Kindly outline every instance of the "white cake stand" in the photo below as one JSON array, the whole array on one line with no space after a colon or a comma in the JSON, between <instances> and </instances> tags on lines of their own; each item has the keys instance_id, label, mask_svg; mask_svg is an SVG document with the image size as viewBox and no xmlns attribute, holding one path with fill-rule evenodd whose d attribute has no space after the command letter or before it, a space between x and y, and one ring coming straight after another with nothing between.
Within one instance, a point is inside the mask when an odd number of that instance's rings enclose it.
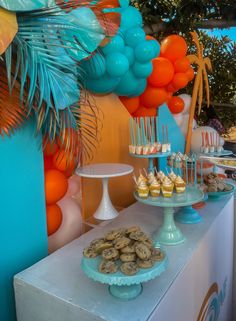
<instances>
[{"instance_id":1,"label":"white cake stand","mask_svg":"<svg viewBox=\"0 0 236 321\"><path fill-rule=\"evenodd\" d=\"M93 216L99 220L108 220L113 219L118 216L118 212L113 206L110 199L108 188L108 184L109 178L122 176L127 175L133 172L133 167L129 165L116 163L102 163L100 164L94 164L81 167L77 169L76 173L82 177L91 178L102 179L103 187L103 193L101 201L99 206Z\"/></svg>"}]
</instances>

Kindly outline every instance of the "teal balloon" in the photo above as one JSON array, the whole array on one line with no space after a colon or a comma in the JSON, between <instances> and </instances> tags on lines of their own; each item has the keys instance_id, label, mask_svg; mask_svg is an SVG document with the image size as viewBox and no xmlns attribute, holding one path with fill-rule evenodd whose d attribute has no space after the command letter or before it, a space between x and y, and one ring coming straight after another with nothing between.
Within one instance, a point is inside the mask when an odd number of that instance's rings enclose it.
<instances>
[{"instance_id":1,"label":"teal balloon","mask_svg":"<svg viewBox=\"0 0 236 321\"><path fill-rule=\"evenodd\" d=\"M105 74L106 70L106 62L104 56L98 53L96 53L93 57L88 60L83 61L83 62L81 65L83 69L85 72L85 76L92 79L97 79L101 77Z\"/></svg>"},{"instance_id":2,"label":"teal balloon","mask_svg":"<svg viewBox=\"0 0 236 321\"><path fill-rule=\"evenodd\" d=\"M103 76L98 79L86 79L85 82L85 88L89 90L94 93L99 94L107 94L113 92L120 81L120 78L113 78L108 75L109 74L104 74Z\"/></svg>"},{"instance_id":3,"label":"teal balloon","mask_svg":"<svg viewBox=\"0 0 236 321\"><path fill-rule=\"evenodd\" d=\"M134 97L139 96L145 91L147 84L147 80L145 79L140 79L138 85L134 91L128 96L130 97Z\"/></svg>"},{"instance_id":4,"label":"teal balloon","mask_svg":"<svg viewBox=\"0 0 236 321\"><path fill-rule=\"evenodd\" d=\"M136 78L131 70L129 70L121 79L117 87L116 88L115 93L120 96L128 96L134 92L137 88L139 84L139 82L137 78Z\"/></svg>"},{"instance_id":5,"label":"teal balloon","mask_svg":"<svg viewBox=\"0 0 236 321\"><path fill-rule=\"evenodd\" d=\"M135 8L131 6L129 6L126 10L122 12L121 17L121 19L120 30L123 31L136 27L142 27L143 23L142 16L140 12Z\"/></svg>"},{"instance_id":6,"label":"teal balloon","mask_svg":"<svg viewBox=\"0 0 236 321\"><path fill-rule=\"evenodd\" d=\"M123 52L124 56L125 55L129 62L129 65L132 66L135 61L134 51L133 48L129 47L130 46L125 46Z\"/></svg>"},{"instance_id":7,"label":"teal balloon","mask_svg":"<svg viewBox=\"0 0 236 321\"><path fill-rule=\"evenodd\" d=\"M138 61L142 63L148 62L153 59L155 58L155 51L153 47L153 44L148 41L144 41L146 42L140 43L137 47L136 45L135 52L135 56Z\"/></svg>"},{"instance_id":8,"label":"teal balloon","mask_svg":"<svg viewBox=\"0 0 236 321\"><path fill-rule=\"evenodd\" d=\"M159 45L158 41L152 40L148 40L148 42L152 44L154 51L155 57L159 56L160 52L160 43Z\"/></svg>"},{"instance_id":9,"label":"teal balloon","mask_svg":"<svg viewBox=\"0 0 236 321\"><path fill-rule=\"evenodd\" d=\"M103 53L106 55L116 52L122 52L125 46L123 38L119 35L114 36L112 39L106 46L102 48Z\"/></svg>"},{"instance_id":10,"label":"teal balloon","mask_svg":"<svg viewBox=\"0 0 236 321\"><path fill-rule=\"evenodd\" d=\"M151 61L146 63L141 63L137 61L136 61L132 67L133 72L136 77L139 78L145 78L149 77L152 72L153 68L153 66Z\"/></svg>"},{"instance_id":11,"label":"teal balloon","mask_svg":"<svg viewBox=\"0 0 236 321\"><path fill-rule=\"evenodd\" d=\"M106 56L106 69L108 74L113 77L120 77L124 75L129 69L129 62L125 55L121 54L123 53L116 52L118 53L112 53Z\"/></svg>"},{"instance_id":12,"label":"teal balloon","mask_svg":"<svg viewBox=\"0 0 236 321\"><path fill-rule=\"evenodd\" d=\"M146 37L146 35L143 29L139 27L135 27L137 28L130 29L126 32L125 39L125 43L126 45L134 48L140 43L145 41Z\"/></svg>"}]
</instances>

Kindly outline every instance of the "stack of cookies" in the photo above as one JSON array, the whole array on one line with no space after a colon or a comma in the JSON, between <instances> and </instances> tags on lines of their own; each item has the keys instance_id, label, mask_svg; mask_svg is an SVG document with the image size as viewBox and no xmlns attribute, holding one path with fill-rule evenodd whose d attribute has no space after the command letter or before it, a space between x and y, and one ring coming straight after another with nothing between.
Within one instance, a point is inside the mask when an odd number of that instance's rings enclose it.
<instances>
[{"instance_id":1,"label":"stack of cookies","mask_svg":"<svg viewBox=\"0 0 236 321\"><path fill-rule=\"evenodd\" d=\"M92 241L89 246L84 249L83 253L86 258L95 258L101 254L102 260L98 268L101 273L108 274L116 273L119 269L123 274L131 276L136 274L139 270L153 267L156 262L161 262L164 258L164 253L158 248L153 248L152 241L148 235L142 231L139 226L134 226L129 228L121 228L108 232L103 238L97 239Z\"/></svg>"}]
</instances>

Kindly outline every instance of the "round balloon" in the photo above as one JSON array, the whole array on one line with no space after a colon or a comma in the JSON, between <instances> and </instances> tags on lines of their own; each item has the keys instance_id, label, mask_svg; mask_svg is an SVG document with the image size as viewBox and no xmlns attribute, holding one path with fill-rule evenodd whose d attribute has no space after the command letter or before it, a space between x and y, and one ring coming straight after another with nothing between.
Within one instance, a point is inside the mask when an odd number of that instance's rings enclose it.
<instances>
[{"instance_id":1,"label":"round balloon","mask_svg":"<svg viewBox=\"0 0 236 321\"><path fill-rule=\"evenodd\" d=\"M168 105L169 109L173 114L177 114L183 111L184 107L184 102L182 98L181 100L181 98L177 96L174 96L169 100Z\"/></svg>"},{"instance_id":2,"label":"round balloon","mask_svg":"<svg viewBox=\"0 0 236 321\"><path fill-rule=\"evenodd\" d=\"M195 153L199 153L201 149L202 143L202 132L208 132L210 137L210 133L212 133L215 138L217 134L218 135L217 131L213 128L208 126L203 126L195 129L192 134L191 143L191 151Z\"/></svg>"},{"instance_id":3,"label":"round balloon","mask_svg":"<svg viewBox=\"0 0 236 321\"><path fill-rule=\"evenodd\" d=\"M115 93L119 96L128 96L132 94L137 88L139 84L138 79L136 78L131 70L129 70L121 79L118 85L115 90Z\"/></svg>"},{"instance_id":4,"label":"round balloon","mask_svg":"<svg viewBox=\"0 0 236 321\"><path fill-rule=\"evenodd\" d=\"M85 79L85 87L89 90L95 93L100 94L107 94L114 91L116 87L119 83L120 81L120 77L116 78L110 77L106 72L101 78L97 79Z\"/></svg>"},{"instance_id":5,"label":"round balloon","mask_svg":"<svg viewBox=\"0 0 236 321\"><path fill-rule=\"evenodd\" d=\"M146 36L146 39L153 45L154 53L155 53L155 57L159 56L160 52L160 45L158 41L153 37L149 36Z\"/></svg>"},{"instance_id":6,"label":"round balloon","mask_svg":"<svg viewBox=\"0 0 236 321\"><path fill-rule=\"evenodd\" d=\"M145 33L143 29L139 27L137 27L128 30L125 35L125 41L126 45L134 48L140 43L144 42L146 38L146 37Z\"/></svg>"},{"instance_id":7,"label":"round balloon","mask_svg":"<svg viewBox=\"0 0 236 321\"><path fill-rule=\"evenodd\" d=\"M129 62L125 55L121 53L117 52L107 55L106 60L106 66L107 72L110 76L115 77L120 77L124 75L129 69Z\"/></svg>"},{"instance_id":8,"label":"round balloon","mask_svg":"<svg viewBox=\"0 0 236 321\"><path fill-rule=\"evenodd\" d=\"M193 80L195 76L194 70L191 66L185 73L186 77L187 75L188 81L192 81Z\"/></svg>"},{"instance_id":9,"label":"round balloon","mask_svg":"<svg viewBox=\"0 0 236 321\"><path fill-rule=\"evenodd\" d=\"M152 43L150 41L146 41L137 45L134 52L135 52L135 56L138 61L142 63L148 62L152 59L155 58L155 50L153 47Z\"/></svg>"},{"instance_id":10,"label":"round balloon","mask_svg":"<svg viewBox=\"0 0 236 321\"><path fill-rule=\"evenodd\" d=\"M76 162L75 158L70 155L70 153L66 153L65 150L59 150L53 157L53 164L55 168L63 172L72 167L75 168L76 164Z\"/></svg>"},{"instance_id":11,"label":"round balloon","mask_svg":"<svg viewBox=\"0 0 236 321\"><path fill-rule=\"evenodd\" d=\"M174 68L172 63L167 59L160 57L153 59L152 63L153 65L153 71L149 78L148 79L148 83L153 86L157 87L161 87L165 86L169 83L170 83L173 78L174 74Z\"/></svg>"},{"instance_id":12,"label":"round balloon","mask_svg":"<svg viewBox=\"0 0 236 321\"><path fill-rule=\"evenodd\" d=\"M125 46L123 38L119 35L116 35L116 36L112 38L110 42L104 47L102 48L102 52L106 55L117 52L122 52Z\"/></svg>"},{"instance_id":13,"label":"round balloon","mask_svg":"<svg viewBox=\"0 0 236 321\"><path fill-rule=\"evenodd\" d=\"M139 63L141 62L136 61L133 66L132 69L133 72L136 77L141 78L147 78L152 73L153 67L151 62L143 63Z\"/></svg>"},{"instance_id":14,"label":"round balloon","mask_svg":"<svg viewBox=\"0 0 236 321\"><path fill-rule=\"evenodd\" d=\"M60 208L57 204L53 204L51 205L47 205L46 208L47 227L47 232L48 236L49 236L54 233L58 230L62 222L62 213Z\"/></svg>"},{"instance_id":15,"label":"round balloon","mask_svg":"<svg viewBox=\"0 0 236 321\"><path fill-rule=\"evenodd\" d=\"M125 46L124 51L123 49L123 54L125 55L129 62L129 64L131 67L134 63L135 62L134 49L128 46Z\"/></svg>"},{"instance_id":16,"label":"round balloon","mask_svg":"<svg viewBox=\"0 0 236 321\"><path fill-rule=\"evenodd\" d=\"M187 86L188 82L188 79L185 73L176 73L173 78L172 82L171 83L175 89L176 88L178 90L183 88Z\"/></svg>"},{"instance_id":17,"label":"round balloon","mask_svg":"<svg viewBox=\"0 0 236 321\"><path fill-rule=\"evenodd\" d=\"M129 94L129 98L130 97L140 96L145 90L147 85L147 83L146 79L140 79L139 78L138 83L137 87Z\"/></svg>"},{"instance_id":18,"label":"round balloon","mask_svg":"<svg viewBox=\"0 0 236 321\"><path fill-rule=\"evenodd\" d=\"M140 106L133 115L135 117L155 117L157 114L157 109L155 108L147 108Z\"/></svg>"},{"instance_id":19,"label":"round balloon","mask_svg":"<svg viewBox=\"0 0 236 321\"><path fill-rule=\"evenodd\" d=\"M68 179L68 189L66 194L65 197L71 197L77 195L80 190L80 180L78 176L76 175L74 175Z\"/></svg>"},{"instance_id":20,"label":"round balloon","mask_svg":"<svg viewBox=\"0 0 236 321\"><path fill-rule=\"evenodd\" d=\"M83 68L84 69L86 73L86 77L93 79L97 79L101 77L105 74L106 70L106 62L104 56L98 53L96 53L96 54L92 56L92 58L88 60L84 60L82 64Z\"/></svg>"},{"instance_id":21,"label":"round balloon","mask_svg":"<svg viewBox=\"0 0 236 321\"><path fill-rule=\"evenodd\" d=\"M53 162L53 158L51 157L44 156L44 169L45 171L49 169L52 169L54 167Z\"/></svg>"},{"instance_id":22,"label":"round balloon","mask_svg":"<svg viewBox=\"0 0 236 321\"><path fill-rule=\"evenodd\" d=\"M66 178L64 174L57 170L51 169L53 170L49 170L45 171L45 193L46 203L49 204L53 204L59 201L66 194L68 186L68 183Z\"/></svg>"},{"instance_id":23,"label":"round balloon","mask_svg":"<svg viewBox=\"0 0 236 321\"><path fill-rule=\"evenodd\" d=\"M119 97L119 99L120 99L122 103L126 108L129 112L131 114L133 114L138 108L140 104L140 100L139 97L134 97L130 98L126 97Z\"/></svg>"},{"instance_id":24,"label":"round balloon","mask_svg":"<svg viewBox=\"0 0 236 321\"><path fill-rule=\"evenodd\" d=\"M126 10L122 12L121 17L120 31L123 32L126 30L128 30L135 27L142 27L143 22L141 13L135 8L131 6L129 6Z\"/></svg>"},{"instance_id":25,"label":"round balloon","mask_svg":"<svg viewBox=\"0 0 236 321\"><path fill-rule=\"evenodd\" d=\"M168 97L167 90L166 92L165 88L156 88L149 85L148 85L145 91L140 97L140 99L141 105L147 108L156 108L161 105L167 101Z\"/></svg>"},{"instance_id":26,"label":"round balloon","mask_svg":"<svg viewBox=\"0 0 236 321\"><path fill-rule=\"evenodd\" d=\"M189 59L186 57L184 57L179 59L174 62L174 68L176 73L180 72L181 73L183 72L184 73L188 71L191 67Z\"/></svg>"},{"instance_id":27,"label":"round balloon","mask_svg":"<svg viewBox=\"0 0 236 321\"><path fill-rule=\"evenodd\" d=\"M58 230L48 238L48 245L49 253L51 253L77 238L82 234L83 223L82 218L80 206L78 204L74 199L68 197L64 197L58 204L62 212L63 220L62 218L62 223Z\"/></svg>"},{"instance_id":28,"label":"round balloon","mask_svg":"<svg viewBox=\"0 0 236 321\"><path fill-rule=\"evenodd\" d=\"M161 44L161 50L160 52L161 56L166 58L173 62L174 62L179 59L184 57L186 55L187 51L187 44L184 38L178 35L171 35L167 37L166 37Z\"/></svg>"}]
</instances>

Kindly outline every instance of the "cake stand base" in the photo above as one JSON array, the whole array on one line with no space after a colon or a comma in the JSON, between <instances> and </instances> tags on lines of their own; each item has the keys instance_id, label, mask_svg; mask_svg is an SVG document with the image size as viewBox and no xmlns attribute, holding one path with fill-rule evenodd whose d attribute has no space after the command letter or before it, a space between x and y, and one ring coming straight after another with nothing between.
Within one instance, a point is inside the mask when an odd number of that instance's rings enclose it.
<instances>
[{"instance_id":1,"label":"cake stand base","mask_svg":"<svg viewBox=\"0 0 236 321\"><path fill-rule=\"evenodd\" d=\"M158 248L158 244L169 245L177 245L182 243L186 240L179 228L175 225L174 218L174 209L170 207L171 208L165 208L163 209L164 213L164 221L162 226L155 234L154 232L153 238L154 246Z\"/></svg>"},{"instance_id":2,"label":"cake stand base","mask_svg":"<svg viewBox=\"0 0 236 321\"><path fill-rule=\"evenodd\" d=\"M175 217L175 220L180 223L185 224L196 224L201 222L202 220L202 218L196 210L191 206L188 206L181 208Z\"/></svg>"},{"instance_id":3,"label":"cake stand base","mask_svg":"<svg viewBox=\"0 0 236 321\"><path fill-rule=\"evenodd\" d=\"M141 284L135 284L133 285L127 286L123 286L113 285L109 286L109 292L115 297L126 301L131 300L135 298L141 294L143 288Z\"/></svg>"}]
</instances>

